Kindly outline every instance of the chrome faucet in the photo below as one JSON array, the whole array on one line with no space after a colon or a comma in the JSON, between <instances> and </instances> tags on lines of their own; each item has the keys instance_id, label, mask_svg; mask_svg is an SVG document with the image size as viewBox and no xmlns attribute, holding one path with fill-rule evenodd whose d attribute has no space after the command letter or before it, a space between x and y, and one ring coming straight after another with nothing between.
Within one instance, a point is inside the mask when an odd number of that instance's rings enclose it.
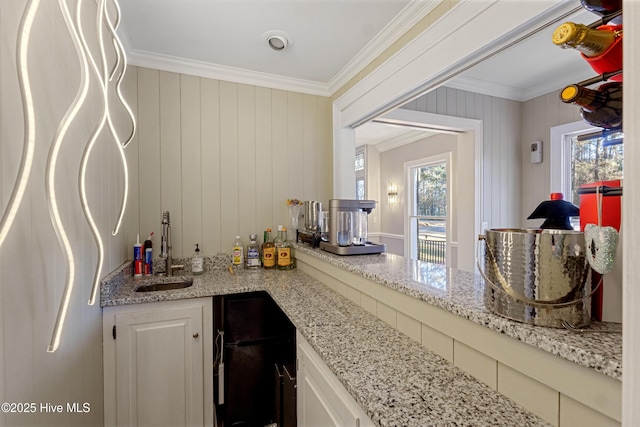
<instances>
[{"instance_id":1,"label":"chrome faucet","mask_svg":"<svg viewBox=\"0 0 640 427\"><path fill-rule=\"evenodd\" d=\"M183 269L185 265L174 265L172 255L171 235L170 216L169 211L163 211L161 225L162 223L161 250L160 257L165 259L165 267L164 274L167 276L172 276L174 270Z\"/></svg>"}]
</instances>

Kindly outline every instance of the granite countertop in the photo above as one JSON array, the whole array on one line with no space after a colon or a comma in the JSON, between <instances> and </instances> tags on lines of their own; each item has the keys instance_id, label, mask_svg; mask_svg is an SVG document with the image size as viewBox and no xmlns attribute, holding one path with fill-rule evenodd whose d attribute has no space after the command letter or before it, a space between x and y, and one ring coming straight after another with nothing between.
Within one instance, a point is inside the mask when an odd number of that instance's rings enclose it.
<instances>
[{"instance_id":1,"label":"granite countertop","mask_svg":"<svg viewBox=\"0 0 640 427\"><path fill-rule=\"evenodd\" d=\"M193 277L193 286L183 289L157 292L135 293L135 287L160 278L132 278L130 263L125 264L102 280L101 303L102 307L148 302L212 296L260 290L268 292L371 419L379 426L494 426L499 425L544 426L548 424L489 387L391 327L371 314L300 271L249 270L239 269L232 275L227 268L228 258L206 259L206 274Z\"/></svg>"},{"instance_id":2,"label":"granite countertop","mask_svg":"<svg viewBox=\"0 0 640 427\"><path fill-rule=\"evenodd\" d=\"M445 267L441 265L411 260L404 257L386 253L375 255L339 256L301 244L296 244L296 250L395 290L438 307L483 326L546 351L570 361L617 379L622 379L622 334L601 332L575 333L566 330L529 325L510 320L494 314L484 308L484 281L480 275ZM589 329L594 331L606 329L621 331L621 324L599 322L593 322Z\"/></svg>"}]
</instances>

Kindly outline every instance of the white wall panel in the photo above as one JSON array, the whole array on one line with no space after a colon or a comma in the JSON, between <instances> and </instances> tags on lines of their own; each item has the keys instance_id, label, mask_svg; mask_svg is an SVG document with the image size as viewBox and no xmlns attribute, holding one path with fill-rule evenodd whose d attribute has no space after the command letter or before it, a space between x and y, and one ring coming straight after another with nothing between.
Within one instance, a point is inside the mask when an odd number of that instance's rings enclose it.
<instances>
[{"instance_id":1,"label":"white wall panel","mask_svg":"<svg viewBox=\"0 0 640 427\"><path fill-rule=\"evenodd\" d=\"M202 247L203 253L212 253L212 248L219 248L221 243L220 231L221 227L221 181L220 160L221 156L220 147L220 95L219 80L201 79L201 86L201 148L202 160L201 164L202 180L201 188L202 194Z\"/></svg>"},{"instance_id":2,"label":"white wall panel","mask_svg":"<svg viewBox=\"0 0 640 427\"><path fill-rule=\"evenodd\" d=\"M317 97L305 94L303 97L303 110L304 116L302 120L303 130L302 128L303 135L301 140L303 147L301 159L318 159L318 136L316 131L318 122L318 112ZM316 160L306 160L302 166L303 192L300 194L318 194L319 186L319 175L318 173L320 166ZM327 199L324 203L328 203Z\"/></svg>"},{"instance_id":3,"label":"white wall panel","mask_svg":"<svg viewBox=\"0 0 640 427\"><path fill-rule=\"evenodd\" d=\"M159 104L160 110L159 122L160 134L160 192L161 210L168 210L170 214L172 245L174 253L181 253L183 248L182 241L184 234L182 227L182 182L181 139L181 114L180 75L161 71L159 76L160 88ZM161 232L160 222L162 217L161 211L156 215L156 220L153 229ZM146 233L142 229L140 233Z\"/></svg>"},{"instance_id":4,"label":"white wall panel","mask_svg":"<svg viewBox=\"0 0 640 427\"><path fill-rule=\"evenodd\" d=\"M238 160L235 178L238 182L239 188L239 230L253 230L248 233L240 233L245 244L249 243L249 234L254 232L258 235L256 216L257 211L256 196L256 166L255 125L256 121L255 112L255 86L238 85Z\"/></svg>"},{"instance_id":5,"label":"white wall panel","mask_svg":"<svg viewBox=\"0 0 640 427\"><path fill-rule=\"evenodd\" d=\"M139 225L142 239L155 230L154 247L156 257L159 251L161 210L170 209L174 257L191 256L195 243L200 243L203 253L209 255L229 251L235 235L239 234L247 244L251 233L257 233L261 241L264 229L270 227L275 231L278 224L291 226L285 199L320 200L327 204L331 190L331 171L326 172L320 161L331 162L331 107L327 98L139 68L138 73L138 97L141 125L138 148L139 168L131 164L130 173L138 177L140 201ZM137 232L134 227L130 238L132 244Z\"/></svg>"},{"instance_id":6,"label":"white wall panel","mask_svg":"<svg viewBox=\"0 0 640 427\"><path fill-rule=\"evenodd\" d=\"M330 126L325 125L332 123L332 105L329 98L317 97L318 109L318 123L317 127L318 141L318 157L310 160L318 162L319 167L317 171L319 178L319 185L318 192L315 196L317 200L327 203L327 211L329 199L333 197L332 193L333 189L333 145L326 142L332 140L332 130Z\"/></svg>"},{"instance_id":7,"label":"white wall panel","mask_svg":"<svg viewBox=\"0 0 640 427\"><path fill-rule=\"evenodd\" d=\"M284 164L280 163L280 167L284 167L288 172L288 189L287 198L292 198L303 200L305 173L304 140L304 126L303 119L305 116L303 108L303 95L299 93L288 92L288 96L287 147L286 152L281 153L281 161L287 162ZM290 215L283 225L287 227L288 231L287 233L290 239L295 239L295 233L292 229Z\"/></svg>"},{"instance_id":8,"label":"white wall panel","mask_svg":"<svg viewBox=\"0 0 640 427\"><path fill-rule=\"evenodd\" d=\"M255 102L255 118L256 122L255 127L255 151L256 167L255 174L256 196L256 210L261 213L256 216L258 238L262 241L264 231L269 227L273 228L274 224L273 208L274 204L273 195L274 183L273 179L274 163L274 159L272 129L272 91L266 88L256 87Z\"/></svg>"},{"instance_id":9,"label":"white wall panel","mask_svg":"<svg viewBox=\"0 0 640 427\"><path fill-rule=\"evenodd\" d=\"M289 221L289 215L285 202L287 198L293 197L289 191L289 174L288 167L289 159L287 151L288 147L288 92L279 90L272 90L272 179L273 187L272 192L273 222L272 231L276 233L276 228L278 224L286 225Z\"/></svg>"},{"instance_id":10,"label":"white wall panel","mask_svg":"<svg viewBox=\"0 0 640 427\"><path fill-rule=\"evenodd\" d=\"M219 251L229 252L235 235L242 234L239 229L239 190L240 192L238 173L238 98L237 83L220 82L220 109L221 161L219 166L221 173L221 241ZM210 254L211 247L205 254Z\"/></svg>"},{"instance_id":11,"label":"white wall panel","mask_svg":"<svg viewBox=\"0 0 640 427\"><path fill-rule=\"evenodd\" d=\"M180 75L180 107L181 155L182 213L183 223L190 225L187 227L183 226L180 234L174 241L181 239L185 254L194 252L196 243L202 245L202 169L201 142L201 98L200 79L192 76Z\"/></svg>"},{"instance_id":12,"label":"white wall panel","mask_svg":"<svg viewBox=\"0 0 640 427\"><path fill-rule=\"evenodd\" d=\"M157 254L160 249L160 238L161 230L160 225L162 209L160 163L161 154L160 145L160 128L158 124L160 116L160 94L159 90L160 82L160 72L153 70L131 67L132 71L137 74L138 124L138 146L127 147L127 155L130 159L137 150L138 164L129 163L131 177L138 181L137 200L131 200L132 204L139 204L139 217L129 222L131 232L128 236L132 244L138 232L144 236L154 230L154 250ZM133 256L130 252L129 259Z\"/></svg>"}]
</instances>

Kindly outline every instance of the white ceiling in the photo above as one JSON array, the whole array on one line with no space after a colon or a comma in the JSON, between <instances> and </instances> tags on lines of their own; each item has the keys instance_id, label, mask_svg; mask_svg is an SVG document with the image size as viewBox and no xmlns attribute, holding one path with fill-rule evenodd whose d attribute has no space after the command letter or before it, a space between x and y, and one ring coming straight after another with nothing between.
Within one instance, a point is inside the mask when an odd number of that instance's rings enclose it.
<instances>
[{"instance_id":1,"label":"white ceiling","mask_svg":"<svg viewBox=\"0 0 640 427\"><path fill-rule=\"evenodd\" d=\"M439 4L440 0L123 0L121 4L122 20L119 31L129 62L135 65L231 81L328 96L348 81ZM550 27L477 65L449 82L446 86L522 101L558 89L563 85L593 76L593 72L577 52L560 49L551 43L551 34L556 26ZM377 144L386 141L381 150L434 134L388 125L369 123L358 128L356 134L359 144ZM286 32L290 37L290 47L278 53L267 46L264 34L273 30ZM593 21L595 15L583 11L565 20L586 23Z\"/></svg>"},{"instance_id":2,"label":"white ceiling","mask_svg":"<svg viewBox=\"0 0 640 427\"><path fill-rule=\"evenodd\" d=\"M375 57L390 45L438 4L438 0L171 0L129 0L121 2L122 20L119 30L130 63L173 71L191 68L195 74L222 75L261 81L270 86L296 90L329 96L333 86L342 85ZM273 30L284 32L290 36L290 46L279 52L271 50L263 35Z\"/></svg>"},{"instance_id":3,"label":"white ceiling","mask_svg":"<svg viewBox=\"0 0 640 427\"><path fill-rule=\"evenodd\" d=\"M567 21L588 24L596 20L597 16L581 8L579 11L563 19L559 23L549 26L511 47L476 65L461 75L446 83L446 86L520 101L524 101L560 89L568 84L576 83L596 75L576 50L557 47L551 41L553 32L560 24Z\"/></svg>"}]
</instances>

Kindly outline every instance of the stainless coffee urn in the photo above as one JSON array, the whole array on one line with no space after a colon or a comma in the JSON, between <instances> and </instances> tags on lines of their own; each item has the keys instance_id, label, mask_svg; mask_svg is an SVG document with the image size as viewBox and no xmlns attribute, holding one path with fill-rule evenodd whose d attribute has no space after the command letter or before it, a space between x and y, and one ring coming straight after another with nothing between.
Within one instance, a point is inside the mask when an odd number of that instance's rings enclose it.
<instances>
[{"instance_id":1,"label":"stainless coffee urn","mask_svg":"<svg viewBox=\"0 0 640 427\"><path fill-rule=\"evenodd\" d=\"M329 242L324 241L320 242L320 248L324 250L335 254L342 255L377 254L385 252L386 248L385 244L378 244L372 243L367 240L368 225L367 215L374 209L377 202L372 200L329 199Z\"/></svg>"}]
</instances>

